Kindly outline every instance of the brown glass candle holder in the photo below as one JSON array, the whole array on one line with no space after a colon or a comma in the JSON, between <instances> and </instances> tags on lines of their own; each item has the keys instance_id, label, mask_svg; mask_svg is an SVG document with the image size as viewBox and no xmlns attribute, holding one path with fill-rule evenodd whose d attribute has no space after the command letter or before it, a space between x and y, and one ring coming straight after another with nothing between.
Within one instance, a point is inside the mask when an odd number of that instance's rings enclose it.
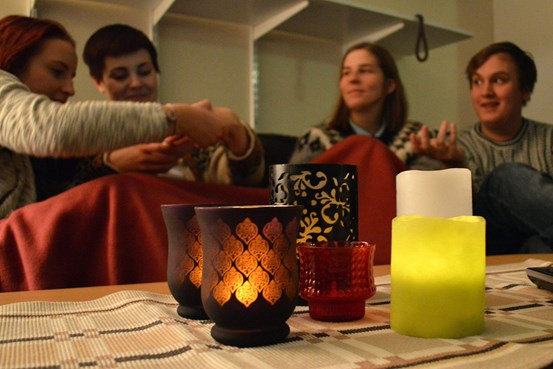
<instances>
[{"instance_id":1,"label":"brown glass candle holder","mask_svg":"<svg viewBox=\"0 0 553 369\"><path fill-rule=\"evenodd\" d=\"M193 319L209 319L203 308L201 300L202 267L203 261L202 238L200 229L194 209L195 205L183 204L168 204L160 206L167 231L168 241L167 281L170 292L178 303L177 312L182 317Z\"/></svg>"},{"instance_id":2,"label":"brown glass candle holder","mask_svg":"<svg viewBox=\"0 0 553 369\"><path fill-rule=\"evenodd\" d=\"M203 237L203 252L204 258L202 284L202 301L205 311L215 324L211 330L212 337L220 343L242 347L266 345L282 341L289 333L289 326L285 323L294 310L297 293L298 279L298 270L295 247L298 233L301 206L288 206L267 205L255 206L195 207Z\"/></svg>"}]
</instances>

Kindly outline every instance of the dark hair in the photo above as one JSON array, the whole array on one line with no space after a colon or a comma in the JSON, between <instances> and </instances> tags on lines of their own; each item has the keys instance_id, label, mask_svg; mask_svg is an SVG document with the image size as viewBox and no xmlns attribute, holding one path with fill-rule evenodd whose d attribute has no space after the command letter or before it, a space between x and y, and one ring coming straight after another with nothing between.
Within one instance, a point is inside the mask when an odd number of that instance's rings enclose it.
<instances>
[{"instance_id":1,"label":"dark hair","mask_svg":"<svg viewBox=\"0 0 553 369\"><path fill-rule=\"evenodd\" d=\"M55 39L65 40L75 46L75 42L66 29L59 23L52 20L40 19L16 15L11 15L0 19L0 68L19 77L22 72L27 68L28 63L31 58L40 52L43 45L46 40Z\"/></svg>"},{"instance_id":2,"label":"dark hair","mask_svg":"<svg viewBox=\"0 0 553 369\"><path fill-rule=\"evenodd\" d=\"M386 96L383 107L382 117L382 121L386 122L385 132L393 134L397 133L404 125L407 119L408 110L408 106L404 88L400 78L398 69L394 59L388 50L381 46L374 44L363 42L354 45L347 49L342 59L340 70L342 69L345 59L350 52L357 50L365 49L376 58L385 78L394 80L396 87L394 91ZM348 128L351 110L346 106L343 96L340 96L335 110L329 123L329 128L340 130L344 130Z\"/></svg>"},{"instance_id":3,"label":"dark hair","mask_svg":"<svg viewBox=\"0 0 553 369\"><path fill-rule=\"evenodd\" d=\"M85 45L83 53L83 58L89 69L89 75L97 81L101 81L105 63L105 58L109 56L116 57L135 52L142 49L146 49L150 56L155 69L159 73L160 71L157 59L157 51L151 40L140 30L124 24L113 24L102 27L89 37Z\"/></svg>"},{"instance_id":4,"label":"dark hair","mask_svg":"<svg viewBox=\"0 0 553 369\"><path fill-rule=\"evenodd\" d=\"M499 53L503 53L509 55L515 63L518 74L518 79L521 91L532 93L537 79L537 69L534 61L530 54L526 52L513 43L511 42L498 42L487 46L481 50L471 58L466 68L466 74L470 86L472 86L472 78L478 68L480 68L491 56Z\"/></svg>"}]
</instances>

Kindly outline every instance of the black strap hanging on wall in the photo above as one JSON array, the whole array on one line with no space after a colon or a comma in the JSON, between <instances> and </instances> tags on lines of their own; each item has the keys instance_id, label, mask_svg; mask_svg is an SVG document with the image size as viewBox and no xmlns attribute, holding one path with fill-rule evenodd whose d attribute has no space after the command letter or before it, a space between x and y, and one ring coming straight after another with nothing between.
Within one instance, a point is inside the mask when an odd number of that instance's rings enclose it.
<instances>
[{"instance_id":1,"label":"black strap hanging on wall","mask_svg":"<svg viewBox=\"0 0 553 369\"><path fill-rule=\"evenodd\" d=\"M427 60L429 55L428 52L428 45L425 32L424 25L424 20L422 14L417 14L416 16L418 19L418 30L415 51L415 56L419 62L423 62ZM420 49L422 44L422 50Z\"/></svg>"}]
</instances>

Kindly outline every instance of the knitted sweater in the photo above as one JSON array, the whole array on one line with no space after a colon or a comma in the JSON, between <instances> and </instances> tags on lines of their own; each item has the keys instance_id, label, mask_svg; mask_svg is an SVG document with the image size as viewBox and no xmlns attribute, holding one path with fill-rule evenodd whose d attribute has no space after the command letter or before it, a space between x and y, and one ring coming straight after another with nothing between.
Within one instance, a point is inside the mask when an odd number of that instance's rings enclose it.
<instances>
[{"instance_id":1,"label":"knitted sweater","mask_svg":"<svg viewBox=\"0 0 553 369\"><path fill-rule=\"evenodd\" d=\"M504 163L521 163L526 164L541 172L553 175L553 125L538 122L523 118L523 124L519 133L514 139L504 142L495 142L488 139L481 132L480 123L476 124L468 130L459 135L458 140L460 145L464 150L468 166L472 173L474 193L479 189L486 176L497 166Z\"/></svg>"},{"instance_id":2,"label":"knitted sweater","mask_svg":"<svg viewBox=\"0 0 553 369\"><path fill-rule=\"evenodd\" d=\"M52 101L44 95L35 94L29 91L28 87L11 74L0 70L0 218L5 217L13 210L37 200L33 169L29 156L62 158L75 157L86 157L107 151L139 143L160 141L164 138L167 128L165 114L159 103L103 102L98 101L60 104ZM194 151L193 155L183 162L183 167L188 173L184 177L188 179L224 184L255 185L260 183L263 177L265 165L261 143L251 129L246 127L248 131L249 145L247 152L239 157L235 156L222 145ZM69 173L68 187L93 177L112 173L107 170L94 173L75 173L76 177Z\"/></svg>"},{"instance_id":3,"label":"knitted sweater","mask_svg":"<svg viewBox=\"0 0 553 369\"><path fill-rule=\"evenodd\" d=\"M36 196L34 178L29 156L46 157L82 157L89 156L105 151L144 142L161 141L164 137L167 130L165 114L160 104L154 103L136 104L132 103L82 102L60 104L51 100L46 96L33 93L14 76L0 69L0 217L4 217L17 208L35 201Z\"/></svg>"},{"instance_id":4,"label":"knitted sweater","mask_svg":"<svg viewBox=\"0 0 553 369\"><path fill-rule=\"evenodd\" d=\"M355 134L352 128L344 132L328 128L328 123L324 122L310 129L298 139L295 149L291 156L290 163L305 163L309 162L349 135ZM398 133L393 136L385 133L380 137L375 137L387 145L392 152L410 169L430 170L431 169L443 169L444 165L440 162L425 156L417 155L413 152L412 146L409 138L411 133L417 133L422 127L421 123L408 121Z\"/></svg>"}]
</instances>

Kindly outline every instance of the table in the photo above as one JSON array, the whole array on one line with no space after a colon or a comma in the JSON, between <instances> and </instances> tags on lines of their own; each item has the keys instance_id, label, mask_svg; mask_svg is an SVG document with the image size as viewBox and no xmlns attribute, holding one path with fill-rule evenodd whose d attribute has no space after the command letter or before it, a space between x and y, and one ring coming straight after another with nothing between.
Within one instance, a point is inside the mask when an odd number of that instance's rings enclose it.
<instances>
[{"instance_id":1,"label":"table","mask_svg":"<svg viewBox=\"0 0 553 369\"><path fill-rule=\"evenodd\" d=\"M365 318L357 322L337 323L318 322L309 318L307 307L298 306L289 321L291 332L285 343L255 348L238 348L219 344L210 337L211 322L182 319L176 313L177 302L170 296L165 282L133 285L93 287L56 290L0 293L0 354L0 368L67 368L80 367L103 368L299 368L305 369L316 368L502 368L542 368L553 364L553 294L536 288L526 277L525 268L529 266L547 265L553 263L553 254L489 257L486 281L486 329L482 335L460 339L425 339L397 335L389 327L389 266L376 266L377 295L367 301Z\"/></svg>"}]
</instances>

